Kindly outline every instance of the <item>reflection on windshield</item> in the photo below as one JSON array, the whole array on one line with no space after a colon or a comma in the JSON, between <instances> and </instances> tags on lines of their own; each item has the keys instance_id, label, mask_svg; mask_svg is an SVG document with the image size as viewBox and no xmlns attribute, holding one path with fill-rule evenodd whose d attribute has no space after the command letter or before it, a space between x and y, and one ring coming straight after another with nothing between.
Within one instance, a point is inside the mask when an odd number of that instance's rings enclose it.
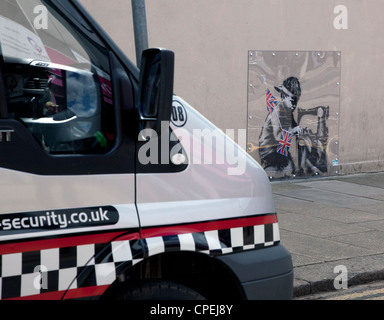
<instances>
[{"instance_id":1,"label":"reflection on windshield","mask_svg":"<svg viewBox=\"0 0 384 320\"><path fill-rule=\"evenodd\" d=\"M113 145L115 137L113 98L108 51L90 30L83 27L84 20L80 26L77 21L69 22L61 13L56 11L49 0L0 0L0 51L5 67L3 71L6 86L8 110L11 117L24 123L46 151L50 153L75 153L104 152ZM48 20L45 28L35 28L34 20L36 16L35 7L44 7Z\"/></svg>"},{"instance_id":2,"label":"reflection on windshield","mask_svg":"<svg viewBox=\"0 0 384 320\"><path fill-rule=\"evenodd\" d=\"M2 54L5 60L17 58L22 59L33 59L67 65L71 65L75 63L87 61L89 64L91 57L87 54L83 44L71 33L63 21L59 21L60 17L56 18L50 11L47 11L47 28L34 28L37 17L35 7L47 7L47 1L35 0L1 0L0 5L0 42L2 50Z\"/></svg>"},{"instance_id":3,"label":"reflection on windshield","mask_svg":"<svg viewBox=\"0 0 384 320\"><path fill-rule=\"evenodd\" d=\"M97 109L97 93L95 83L92 76L87 76L83 74L71 72L67 72L67 78L66 76L67 86L67 107L79 117L89 117L93 116Z\"/></svg>"}]
</instances>

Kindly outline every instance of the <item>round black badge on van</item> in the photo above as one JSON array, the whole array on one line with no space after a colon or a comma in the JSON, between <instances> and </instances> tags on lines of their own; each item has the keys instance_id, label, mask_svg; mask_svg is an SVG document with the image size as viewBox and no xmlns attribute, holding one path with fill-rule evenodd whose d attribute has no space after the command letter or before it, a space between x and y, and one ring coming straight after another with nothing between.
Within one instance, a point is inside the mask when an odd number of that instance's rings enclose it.
<instances>
[{"instance_id":1,"label":"round black badge on van","mask_svg":"<svg viewBox=\"0 0 384 320\"><path fill-rule=\"evenodd\" d=\"M173 101L171 118L171 122L177 127L182 127L186 124L187 120L187 113L185 108L181 103L177 101Z\"/></svg>"}]
</instances>

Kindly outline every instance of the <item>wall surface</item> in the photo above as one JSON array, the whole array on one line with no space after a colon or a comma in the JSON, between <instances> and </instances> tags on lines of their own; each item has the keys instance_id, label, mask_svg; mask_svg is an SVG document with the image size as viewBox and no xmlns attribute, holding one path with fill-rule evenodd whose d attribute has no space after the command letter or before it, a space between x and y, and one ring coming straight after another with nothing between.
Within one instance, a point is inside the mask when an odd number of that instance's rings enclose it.
<instances>
[{"instance_id":1,"label":"wall surface","mask_svg":"<svg viewBox=\"0 0 384 320\"><path fill-rule=\"evenodd\" d=\"M338 121L338 157L340 174L384 171L384 111L383 78L384 58L384 20L382 14L384 7L384 0L327 0L321 1L300 0L146 0L148 27L150 47L164 47L175 51L176 61L175 93L181 96L221 129L246 129L253 109L249 107L249 51L294 51L341 52L340 71ZM101 0L80 0L134 62L135 56L131 4L130 0L115 0L108 2Z\"/></svg>"}]
</instances>

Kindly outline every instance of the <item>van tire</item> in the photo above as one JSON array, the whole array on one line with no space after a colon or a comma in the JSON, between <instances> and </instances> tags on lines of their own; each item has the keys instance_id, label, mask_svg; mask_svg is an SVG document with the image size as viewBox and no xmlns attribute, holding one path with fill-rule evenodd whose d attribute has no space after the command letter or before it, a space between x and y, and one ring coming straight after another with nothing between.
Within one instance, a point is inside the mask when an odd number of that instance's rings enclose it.
<instances>
[{"instance_id":1,"label":"van tire","mask_svg":"<svg viewBox=\"0 0 384 320\"><path fill-rule=\"evenodd\" d=\"M119 295L118 299L127 300L205 300L205 298L201 295L195 291L183 285L173 282L169 281L157 280L149 281L142 282L137 285L127 289Z\"/></svg>"}]
</instances>

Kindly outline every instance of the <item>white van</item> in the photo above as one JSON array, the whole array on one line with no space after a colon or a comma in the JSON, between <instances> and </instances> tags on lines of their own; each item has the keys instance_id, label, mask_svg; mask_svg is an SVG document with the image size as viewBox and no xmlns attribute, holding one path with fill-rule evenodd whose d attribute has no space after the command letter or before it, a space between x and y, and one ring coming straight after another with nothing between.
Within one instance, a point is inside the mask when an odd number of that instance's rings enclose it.
<instances>
[{"instance_id":1,"label":"white van","mask_svg":"<svg viewBox=\"0 0 384 320\"><path fill-rule=\"evenodd\" d=\"M291 299L293 284L293 268L290 254L280 243L279 229L269 181L263 169L230 139L183 100L173 94L174 55L171 51L160 49L150 49L143 52L141 72L126 57L76 0L7 0L0 2L0 228L0 299L224 299Z\"/></svg>"}]
</instances>

